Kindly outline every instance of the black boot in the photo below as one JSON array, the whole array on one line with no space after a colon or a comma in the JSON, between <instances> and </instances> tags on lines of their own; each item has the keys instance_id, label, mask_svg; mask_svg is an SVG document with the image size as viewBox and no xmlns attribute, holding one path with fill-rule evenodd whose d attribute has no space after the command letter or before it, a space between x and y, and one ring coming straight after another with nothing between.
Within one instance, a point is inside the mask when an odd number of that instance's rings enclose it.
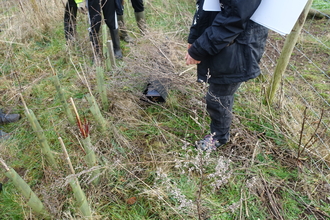
<instances>
[{"instance_id":1,"label":"black boot","mask_svg":"<svg viewBox=\"0 0 330 220\"><path fill-rule=\"evenodd\" d=\"M4 124L18 121L20 119L20 115L18 114L5 114L1 111L3 110L0 110L0 123L1 125Z\"/></svg>"},{"instance_id":2,"label":"black boot","mask_svg":"<svg viewBox=\"0 0 330 220\"><path fill-rule=\"evenodd\" d=\"M120 44L119 32L118 29L110 29L110 33L113 45L114 54L116 59L122 59L123 56L121 51Z\"/></svg>"}]
</instances>

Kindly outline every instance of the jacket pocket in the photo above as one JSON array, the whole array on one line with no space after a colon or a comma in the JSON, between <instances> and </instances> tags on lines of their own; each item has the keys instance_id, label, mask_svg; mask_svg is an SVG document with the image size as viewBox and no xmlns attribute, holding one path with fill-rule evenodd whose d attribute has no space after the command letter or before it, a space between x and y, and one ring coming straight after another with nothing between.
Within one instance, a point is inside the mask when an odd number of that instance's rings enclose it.
<instances>
[{"instance_id":1,"label":"jacket pocket","mask_svg":"<svg viewBox=\"0 0 330 220\"><path fill-rule=\"evenodd\" d=\"M215 55L210 61L210 72L211 76L217 77L225 75L229 75L237 73L242 73L246 71L246 60L244 59L245 55L244 45L243 45L236 42L229 46L228 46L222 50L219 54Z\"/></svg>"}]
</instances>

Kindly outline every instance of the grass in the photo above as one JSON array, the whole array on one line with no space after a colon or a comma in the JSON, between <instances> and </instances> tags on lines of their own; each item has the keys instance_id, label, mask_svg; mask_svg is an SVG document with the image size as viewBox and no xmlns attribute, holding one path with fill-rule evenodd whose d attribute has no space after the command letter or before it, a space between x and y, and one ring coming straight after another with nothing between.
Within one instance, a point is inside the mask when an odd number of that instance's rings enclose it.
<instances>
[{"instance_id":1,"label":"grass","mask_svg":"<svg viewBox=\"0 0 330 220\"><path fill-rule=\"evenodd\" d=\"M329 9L329 1L327 0L314 0L313 3L313 7L315 7L317 9Z\"/></svg>"},{"instance_id":2,"label":"grass","mask_svg":"<svg viewBox=\"0 0 330 220\"><path fill-rule=\"evenodd\" d=\"M92 54L87 31L87 20L85 15L78 13L78 40L76 46L66 47L63 32L63 8L60 3L45 9L43 3L37 6L48 13L36 27L34 22L41 17L30 15L31 6L23 1L24 11L13 2L5 1L0 3L11 10L0 11L5 28L0 34L0 59L6 61L0 64L2 107L22 115L22 119L16 123L4 125L1 129L12 134L12 139L0 143L0 157L16 170L42 200L54 219L82 219L68 182L70 172L62 154L58 137L62 137L82 188L93 211L93 219L278 219L325 219L330 215L327 186L328 163L320 161L319 155L303 154L300 160L295 159L305 105L295 96L291 104L286 98L284 103L277 102L273 107L261 104L269 76L265 74L262 80L252 80L242 86L236 96L231 141L217 152L207 153L196 152L193 147L194 142L208 133L210 122L202 100L206 90L202 85L196 83L195 68L189 71L183 60L186 49L186 40L195 6L193 2L187 0L169 3L157 0L146 1L146 13L149 32L145 36L141 36L135 23L133 10L127 1L125 11L126 24L131 36L137 40L134 45L122 43L124 59L116 62L118 67L106 72L105 79L110 106L101 112L109 125L108 130L102 132L89 110L89 105L85 97L88 92L87 83L102 108L96 86L95 69L91 61ZM57 73L67 99L73 97L81 119L86 119L90 125L90 137L99 161L101 174L100 183L96 186L90 183L90 172L85 161L77 126L69 123L53 84L53 70ZM30 209L0 168L0 181L3 185L3 190L0 194L0 219L39 219ZM17 93L22 93L28 107L33 110L38 119L56 159L60 166L55 170L50 168L41 152L36 136L24 114L23 104ZM168 97L165 104L153 105L139 100L150 78L170 79ZM325 83L319 82L325 77L314 73L315 69L305 60L300 60L297 52L293 64L300 74L326 97L328 90ZM317 107L324 104L315 99L314 93L306 88L300 79L290 72L289 82L299 84L303 96ZM325 48L308 39L299 43L300 49L312 56L314 50L324 54ZM316 128L315 122L305 129L304 145ZM280 45L284 38L270 35L270 40ZM320 57L314 64L322 67L326 61ZM322 127L319 132L327 141L329 136ZM316 30L329 30L319 22ZM316 119L312 113L308 112L308 122ZM13 16L17 17L14 24L5 19ZM322 146L316 142L313 148ZM286 91L285 95L291 95L291 91ZM323 122L329 120L327 114Z\"/></svg>"}]
</instances>

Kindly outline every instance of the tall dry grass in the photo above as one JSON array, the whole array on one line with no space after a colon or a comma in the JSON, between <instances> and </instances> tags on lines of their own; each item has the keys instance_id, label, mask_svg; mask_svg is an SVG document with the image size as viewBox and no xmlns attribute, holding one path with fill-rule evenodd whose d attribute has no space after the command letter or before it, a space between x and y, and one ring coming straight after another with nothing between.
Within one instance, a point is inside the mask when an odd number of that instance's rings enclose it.
<instances>
[{"instance_id":1,"label":"tall dry grass","mask_svg":"<svg viewBox=\"0 0 330 220\"><path fill-rule=\"evenodd\" d=\"M54 27L54 23L58 23L59 21L63 20L63 12L64 2L61 0L17 0L9 1L5 0L0 3L2 9L7 9L8 11L5 16L1 18L1 25L4 27L2 36L3 40L15 43L22 43L26 44L33 39L39 39L43 38L50 28Z\"/></svg>"}]
</instances>

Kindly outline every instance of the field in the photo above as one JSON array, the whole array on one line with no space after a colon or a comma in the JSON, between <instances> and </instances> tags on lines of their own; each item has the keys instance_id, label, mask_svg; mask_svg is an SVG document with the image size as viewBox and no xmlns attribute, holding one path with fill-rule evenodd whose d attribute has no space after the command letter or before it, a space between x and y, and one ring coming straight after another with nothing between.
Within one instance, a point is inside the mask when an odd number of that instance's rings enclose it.
<instances>
[{"instance_id":1,"label":"field","mask_svg":"<svg viewBox=\"0 0 330 220\"><path fill-rule=\"evenodd\" d=\"M0 141L0 181L2 188L0 195L0 219L87 219L86 214L90 209L93 219L282 219L330 219L330 159L328 145L330 141L329 116L330 91L329 87L330 41L329 18L308 18L304 28L313 34L302 33L296 46L306 57L295 50L275 102L271 105L264 104L264 95L285 40L283 36L270 31L265 55L261 63L263 74L258 78L245 83L239 90L235 98L234 115L230 142L215 152L200 152L195 150L194 143L209 132L209 120L203 99L207 90L206 85L196 83L196 67L186 66L184 59L187 46L186 40L195 8L195 1L185 0L177 1L145 0L147 28L145 35L141 35L135 22L134 13L129 1L125 1L125 13L126 25L135 42L130 44L120 41L124 59L116 61L115 67L98 66L93 63L93 55L88 33L88 20L86 14L78 12L77 41L73 44L66 45L63 28L64 2L59 0L46 1L42 0L13 1L1 0L0 5L0 78L1 108L6 112L19 113L23 117L17 122L1 126L1 130L10 133L10 139ZM13 168L42 202L44 212L36 212L8 175L8 168ZM156 80L161 81L167 90L166 103L149 103L141 100L148 83ZM85 137L75 119L74 106L77 110L83 127L89 129L89 138ZM329 1L314 1L313 7L321 10L329 8ZM86 198L87 203L82 203L78 198L74 182L79 181L82 190L79 195ZM64 145L73 166L73 173L63 152ZM40 127L30 121L31 111L35 115ZM321 44L310 36L321 38ZM51 150L50 155L45 152L48 145ZM101 98L105 90L107 101ZM72 117L66 112L67 106ZM94 96L96 103L90 101Z\"/></svg>"}]
</instances>

